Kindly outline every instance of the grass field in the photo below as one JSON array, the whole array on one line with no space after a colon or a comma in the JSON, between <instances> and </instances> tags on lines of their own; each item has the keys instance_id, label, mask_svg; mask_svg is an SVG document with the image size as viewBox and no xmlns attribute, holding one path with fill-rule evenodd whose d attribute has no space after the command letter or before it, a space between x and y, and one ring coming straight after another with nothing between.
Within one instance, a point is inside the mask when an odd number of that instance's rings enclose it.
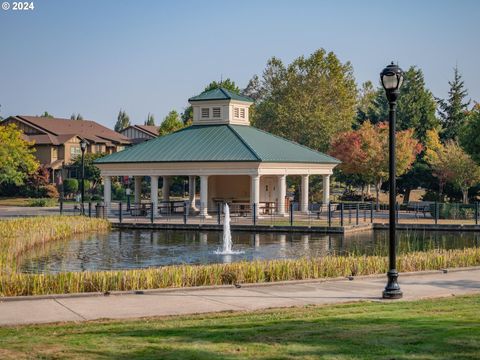
<instances>
[{"instance_id":1,"label":"grass field","mask_svg":"<svg viewBox=\"0 0 480 360\"><path fill-rule=\"evenodd\" d=\"M121 321L111 321L18 327L14 328L0 328L0 358L7 359L204 359L212 360L221 359L476 359L480 358L480 295L410 302L360 303L331 306L295 308L246 313L229 313Z\"/></svg>"}]
</instances>

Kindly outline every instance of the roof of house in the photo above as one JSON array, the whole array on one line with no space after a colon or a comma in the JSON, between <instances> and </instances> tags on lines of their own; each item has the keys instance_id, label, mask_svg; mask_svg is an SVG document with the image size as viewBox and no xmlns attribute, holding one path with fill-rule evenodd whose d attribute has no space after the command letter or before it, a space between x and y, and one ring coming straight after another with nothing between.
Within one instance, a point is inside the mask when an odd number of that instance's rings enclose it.
<instances>
[{"instance_id":1,"label":"roof of house","mask_svg":"<svg viewBox=\"0 0 480 360\"><path fill-rule=\"evenodd\" d=\"M28 125L38 130L48 136L41 137L40 135L28 135L28 138L38 140L38 143L59 145L75 136L81 137L92 143L101 143L111 147L114 144L130 144L131 142L129 138L95 122L90 120L75 120L59 118L43 117L18 115L5 120L15 119Z\"/></svg>"},{"instance_id":2,"label":"roof of house","mask_svg":"<svg viewBox=\"0 0 480 360\"><path fill-rule=\"evenodd\" d=\"M221 100L235 100L247 102L254 102L254 100L246 96L241 95L223 88L217 88L210 90L202 93L187 100L190 102L200 101Z\"/></svg>"},{"instance_id":3,"label":"roof of house","mask_svg":"<svg viewBox=\"0 0 480 360\"><path fill-rule=\"evenodd\" d=\"M226 125L194 125L164 136L159 137L124 150L96 160L98 164L107 163L169 162L277 162L300 163L323 163L338 164L339 160L296 143L271 134L250 126L224 124Z\"/></svg>"},{"instance_id":4,"label":"roof of house","mask_svg":"<svg viewBox=\"0 0 480 360\"><path fill-rule=\"evenodd\" d=\"M121 130L120 133L122 134L128 129L133 128L152 136L157 137L159 134L159 126L147 125L131 125L126 128Z\"/></svg>"}]
</instances>

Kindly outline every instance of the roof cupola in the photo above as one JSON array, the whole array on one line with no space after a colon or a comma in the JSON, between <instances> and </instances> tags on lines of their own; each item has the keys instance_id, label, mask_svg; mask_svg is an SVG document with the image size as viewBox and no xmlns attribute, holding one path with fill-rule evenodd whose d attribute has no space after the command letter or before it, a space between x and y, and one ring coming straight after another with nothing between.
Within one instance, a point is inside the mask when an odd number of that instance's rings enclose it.
<instances>
[{"instance_id":1,"label":"roof cupola","mask_svg":"<svg viewBox=\"0 0 480 360\"><path fill-rule=\"evenodd\" d=\"M193 106L193 125L223 124L246 125L250 125L249 116L249 108L253 102L251 98L235 93L224 88L216 88L202 93L189 99L189 103Z\"/></svg>"}]
</instances>

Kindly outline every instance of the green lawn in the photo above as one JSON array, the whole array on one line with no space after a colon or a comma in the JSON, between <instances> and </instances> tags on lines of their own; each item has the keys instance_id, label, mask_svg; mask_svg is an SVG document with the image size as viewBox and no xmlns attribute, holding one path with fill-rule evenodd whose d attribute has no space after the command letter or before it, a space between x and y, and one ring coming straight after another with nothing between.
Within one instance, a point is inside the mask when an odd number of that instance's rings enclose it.
<instances>
[{"instance_id":1,"label":"green lawn","mask_svg":"<svg viewBox=\"0 0 480 360\"><path fill-rule=\"evenodd\" d=\"M480 359L480 295L411 302L361 303L332 306L295 308L245 313L229 313L123 321L110 321L69 324L0 328L0 359L40 358L45 359L131 359L135 358L154 359L321 359Z\"/></svg>"}]
</instances>

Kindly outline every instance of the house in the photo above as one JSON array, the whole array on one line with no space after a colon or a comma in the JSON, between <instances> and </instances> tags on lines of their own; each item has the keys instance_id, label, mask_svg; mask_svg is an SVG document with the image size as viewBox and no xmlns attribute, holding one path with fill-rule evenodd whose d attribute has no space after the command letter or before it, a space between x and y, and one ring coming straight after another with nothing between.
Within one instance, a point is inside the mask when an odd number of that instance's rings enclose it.
<instances>
[{"instance_id":1,"label":"house","mask_svg":"<svg viewBox=\"0 0 480 360\"><path fill-rule=\"evenodd\" d=\"M158 137L159 133L159 127L150 125L133 125L126 128L120 131L119 133L127 137L131 140L133 144L137 144Z\"/></svg>"},{"instance_id":2,"label":"house","mask_svg":"<svg viewBox=\"0 0 480 360\"><path fill-rule=\"evenodd\" d=\"M150 203L154 204L155 214L159 206L158 194L159 178L162 177L162 191L163 201L169 201L169 185L173 176L184 176L189 178L189 197L191 210L196 210L196 176L200 177L200 191L199 212L201 217L208 217L210 212L215 212L219 203L225 202L255 209L268 209L283 217L286 213L286 176L301 176L301 212L309 212L309 176L314 175L322 175L324 204L329 202L330 177L334 167L341 163L337 159L304 146L250 126L249 109L254 100L222 88L217 88L188 99L193 108L193 124L176 132L156 138L140 145L129 148L119 153L112 154L95 161L96 166L100 168L104 184L104 201L108 209L111 205L111 186L112 176L134 176L134 195L135 203L140 202L142 177L149 177L151 185Z\"/></svg>"},{"instance_id":3,"label":"house","mask_svg":"<svg viewBox=\"0 0 480 360\"><path fill-rule=\"evenodd\" d=\"M35 154L40 164L50 169L52 182L54 182L55 176L55 171L67 167L77 156L81 155L80 143L81 139L85 139L88 143L86 153L102 153L111 154L124 149L124 147L131 144L130 139L116 132L93 121L87 120L74 120L58 118L17 115L9 117L2 122L0 124L5 125L13 123L22 131L26 140L34 142L34 146L36 150ZM70 172L66 176L73 176Z\"/></svg>"}]
</instances>

